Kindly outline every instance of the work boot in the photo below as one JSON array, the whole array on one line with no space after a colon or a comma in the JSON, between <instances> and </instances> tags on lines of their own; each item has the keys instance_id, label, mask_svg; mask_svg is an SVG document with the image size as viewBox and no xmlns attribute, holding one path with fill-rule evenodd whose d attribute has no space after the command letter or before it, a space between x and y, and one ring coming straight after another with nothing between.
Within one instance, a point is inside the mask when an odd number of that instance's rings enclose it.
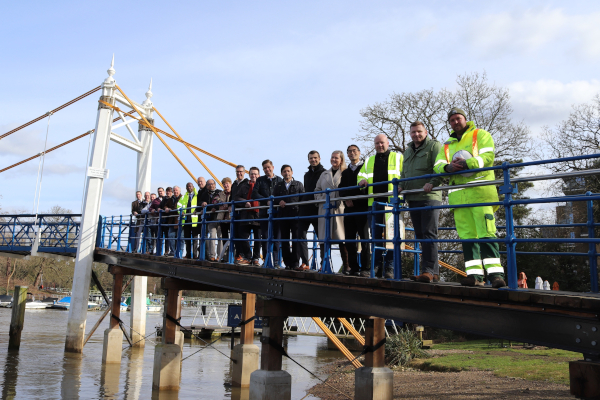
<instances>
[{"instance_id":1,"label":"work boot","mask_svg":"<svg viewBox=\"0 0 600 400\"><path fill-rule=\"evenodd\" d=\"M358 274L358 276L362 277L366 277L369 278L370 276L370 270L361 270Z\"/></svg>"},{"instance_id":2,"label":"work boot","mask_svg":"<svg viewBox=\"0 0 600 400\"><path fill-rule=\"evenodd\" d=\"M491 279L491 284L493 288L499 288L507 286L505 280L500 276L496 276Z\"/></svg>"},{"instance_id":3,"label":"work boot","mask_svg":"<svg viewBox=\"0 0 600 400\"><path fill-rule=\"evenodd\" d=\"M472 287L477 286L484 286L484 282L477 279L475 275L468 275L467 277L463 278L460 279L460 284L463 286L468 286Z\"/></svg>"},{"instance_id":4,"label":"work boot","mask_svg":"<svg viewBox=\"0 0 600 400\"><path fill-rule=\"evenodd\" d=\"M386 267L385 269L384 278L387 279L393 279L394 277L394 269L391 267Z\"/></svg>"},{"instance_id":5,"label":"work boot","mask_svg":"<svg viewBox=\"0 0 600 400\"><path fill-rule=\"evenodd\" d=\"M426 283L437 282L439 281L439 277L436 273L435 275L427 272L417 276L410 276L409 278L414 281Z\"/></svg>"}]
</instances>

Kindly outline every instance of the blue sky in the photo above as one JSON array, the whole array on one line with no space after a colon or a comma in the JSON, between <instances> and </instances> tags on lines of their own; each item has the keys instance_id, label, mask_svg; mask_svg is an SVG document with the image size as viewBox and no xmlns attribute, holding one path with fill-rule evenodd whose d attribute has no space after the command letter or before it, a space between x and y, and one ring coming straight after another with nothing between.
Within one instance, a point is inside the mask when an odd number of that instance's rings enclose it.
<instances>
[{"instance_id":1,"label":"blue sky","mask_svg":"<svg viewBox=\"0 0 600 400\"><path fill-rule=\"evenodd\" d=\"M359 110L396 92L453 87L457 74L486 71L491 82L510 88L515 120L524 120L537 135L544 124L552 126L568 116L572 104L588 101L600 91L599 69L600 53L600 7L594 2L522 1L483 2L467 1L441 2L358 1L188 2L169 3L145 1L114 4L90 2L15 2L4 4L0 46L2 87L0 114L0 135L99 85L105 78L113 52L115 56L115 79L130 97L141 102L152 77L155 106L187 141L248 168L270 157L278 169L284 162L293 165L297 179L306 171L306 153L315 148L323 154L325 167L331 150L345 149L359 131ZM83 139L46 156L40 210L59 205L77 212L80 208L88 141ZM134 196L136 155L131 151L111 142L102 208L103 215L126 213ZM32 211L38 165L37 159L0 175L1 211ZM49 148L94 128L98 96L94 95L53 115L50 122ZM46 119L0 141L0 169L43 150ZM184 185L190 178L155 138L152 186ZM173 143L174 150L197 175L209 176L183 146ZM233 169L205 156L201 157L219 177L234 176Z\"/></svg>"}]
</instances>

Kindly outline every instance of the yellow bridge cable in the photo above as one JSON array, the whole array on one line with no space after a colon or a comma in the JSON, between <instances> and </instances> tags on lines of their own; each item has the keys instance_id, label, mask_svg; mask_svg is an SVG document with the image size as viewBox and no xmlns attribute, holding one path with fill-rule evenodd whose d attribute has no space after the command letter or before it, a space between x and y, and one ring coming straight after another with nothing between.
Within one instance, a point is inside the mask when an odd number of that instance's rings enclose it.
<instances>
[{"instance_id":1,"label":"yellow bridge cable","mask_svg":"<svg viewBox=\"0 0 600 400\"><path fill-rule=\"evenodd\" d=\"M442 266L461 276L466 277L467 275L466 273L456 268L451 265L439 260L438 263ZM407 244L405 244L406 249L410 250L414 250L415 249L411 246Z\"/></svg>"},{"instance_id":2,"label":"yellow bridge cable","mask_svg":"<svg viewBox=\"0 0 600 400\"><path fill-rule=\"evenodd\" d=\"M130 104L130 105L140 116L147 125L156 135L160 140L176 159L180 164L188 173L192 178L194 182L196 182L196 178L192 173L175 153L158 133L155 127L149 123L143 114L139 112L133 103L128 97L121 89L116 83L115 86L119 91L126 99Z\"/></svg>"},{"instance_id":3,"label":"yellow bridge cable","mask_svg":"<svg viewBox=\"0 0 600 400\"><path fill-rule=\"evenodd\" d=\"M0 170L0 173L4 172L10 169L27 162L39 157L43 154L46 154L57 149L77 140L89 135L96 130L93 129L81 135L71 139L65 142L38 154L28 158L10 166ZM131 114L135 112L134 110L127 112L126 115L131 116ZM121 119L121 117L113 119L113 123Z\"/></svg>"},{"instance_id":4,"label":"yellow bridge cable","mask_svg":"<svg viewBox=\"0 0 600 400\"><path fill-rule=\"evenodd\" d=\"M184 143L185 147L189 150L192 155L196 158L209 173L214 179L216 183L218 183L224 190L224 188L221 182L215 175L205 164L196 154L191 148L189 145ZM153 109L173 132L179 139L183 141L181 137L175 130L162 115L157 109L153 107Z\"/></svg>"},{"instance_id":5,"label":"yellow bridge cable","mask_svg":"<svg viewBox=\"0 0 600 400\"><path fill-rule=\"evenodd\" d=\"M99 86L95 88L72 100L50 111L50 113L54 113L80 100L101 89L101 87ZM38 121L43 119L49 115L47 113L34 119L2 135L0 135L0 139L2 139Z\"/></svg>"},{"instance_id":6,"label":"yellow bridge cable","mask_svg":"<svg viewBox=\"0 0 600 400\"><path fill-rule=\"evenodd\" d=\"M312 317L313 320L331 341L333 342L349 361L351 361L355 368L359 368L363 366L345 346L341 342L333 332L324 324L320 318L316 317Z\"/></svg>"},{"instance_id":7,"label":"yellow bridge cable","mask_svg":"<svg viewBox=\"0 0 600 400\"><path fill-rule=\"evenodd\" d=\"M159 128L154 127L155 130L174 140L179 142L193 149L201 152L215 159L233 167L236 167L238 164L225 160L186 141ZM118 107L110 104L100 99L99 102L117 111L123 111ZM136 120L140 123L145 126L150 126L150 124L145 122L139 118L132 116L131 117Z\"/></svg>"}]
</instances>

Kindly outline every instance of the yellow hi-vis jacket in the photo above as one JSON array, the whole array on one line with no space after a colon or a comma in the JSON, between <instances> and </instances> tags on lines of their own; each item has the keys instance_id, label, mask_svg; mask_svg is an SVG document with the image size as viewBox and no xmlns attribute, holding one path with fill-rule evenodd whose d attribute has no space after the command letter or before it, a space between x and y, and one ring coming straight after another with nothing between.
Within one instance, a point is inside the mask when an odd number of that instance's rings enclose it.
<instances>
[{"instance_id":1,"label":"yellow hi-vis jacket","mask_svg":"<svg viewBox=\"0 0 600 400\"><path fill-rule=\"evenodd\" d=\"M192 199L190 207L192 208L184 211L184 214L192 213L196 211L195 207L197 206L198 200L198 195L194 186L193 193L194 191L194 196ZM189 194L186 190L186 194L181 197L178 203L178 208L187 208L188 206ZM192 227L197 227L198 215L192 215L191 218L192 223ZM189 221L184 215L185 222L189 222Z\"/></svg>"},{"instance_id":2,"label":"yellow hi-vis jacket","mask_svg":"<svg viewBox=\"0 0 600 400\"><path fill-rule=\"evenodd\" d=\"M390 151L388 161L388 182L395 178L400 179L403 161L403 155L395 152ZM369 185L373 184L374 169L375 159L376 155L373 155L364 163L357 177L357 183L360 183L363 179L367 181ZM388 192L393 192L393 185L390 181L388 185ZM368 194L373 194L373 186L368 186ZM368 198L368 205L371 206L375 198ZM390 202L393 195L389 197Z\"/></svg>"},{"instance_id":3,"label":"yellow hi-vis jacket","mask_svg":"<svg viewBox=\"0 0 600 400\"><path fill-rule=\"evenodd\" d=\"M472 154L472 158L465 160L469 169L476 169L494 166L495 150L493 139L489 132L482 129L477 129L472 121L467 122L467 129L459 141L453 131L449 138L444 144L436 159L434 166L434 173L446 173L444 167L451 162L455 153L461 150L465 150ZM449 189L449 205L495 202L499 201L497 190L494 185L469 188ZM450 185L458 185L495 180L493 169L475 173L468 177L459 174L450 176ZM493 206L495 212L499 206Z\"/></svg>"}]
</instances>

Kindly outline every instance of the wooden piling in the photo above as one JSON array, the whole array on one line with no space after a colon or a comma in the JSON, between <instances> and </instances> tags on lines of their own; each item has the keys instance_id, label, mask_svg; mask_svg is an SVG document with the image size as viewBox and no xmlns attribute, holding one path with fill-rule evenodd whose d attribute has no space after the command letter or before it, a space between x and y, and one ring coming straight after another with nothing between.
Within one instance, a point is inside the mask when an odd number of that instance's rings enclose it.
<instances>
[{"instance_id":1,"label":"wooden piling","mask_svg":"<svg viewBox=\"0 0 600 400\"><path fill-rule=\"evenodd\" d=\"M375 346L385 338L385 320L381 318L372 318L366 321L365 340L365 344L368 346ZM383 345L376 350L365 354L365 367L372 367L376 368L385 366L385 346Z\"/></svg>"},{"instance_id":2,"label":"wooden piling","mask_svg":"<svg viewBox=\"0 0 600 400\"><path fill-rule=\"evenodd\" d=\"M9 341L8 350L20 350L21 335L24 325L24 320L26 304L27 292L28 286L15 286L13 297L12 314L9 332Z\"/></svg>"},{"instance_id":3,"label":"wooden piling","mask_svg":"<svg viewBox=\"0 0 600 400\"><path fill-rule=\"evenodd\" d=\"M250 318L255 316L256 294L248 293L242 293L242 321L246 321ZM240 341L241 344L253 344L254 338L254 320L245 324L241 326Z\"/></svg>"}]
</instances>

